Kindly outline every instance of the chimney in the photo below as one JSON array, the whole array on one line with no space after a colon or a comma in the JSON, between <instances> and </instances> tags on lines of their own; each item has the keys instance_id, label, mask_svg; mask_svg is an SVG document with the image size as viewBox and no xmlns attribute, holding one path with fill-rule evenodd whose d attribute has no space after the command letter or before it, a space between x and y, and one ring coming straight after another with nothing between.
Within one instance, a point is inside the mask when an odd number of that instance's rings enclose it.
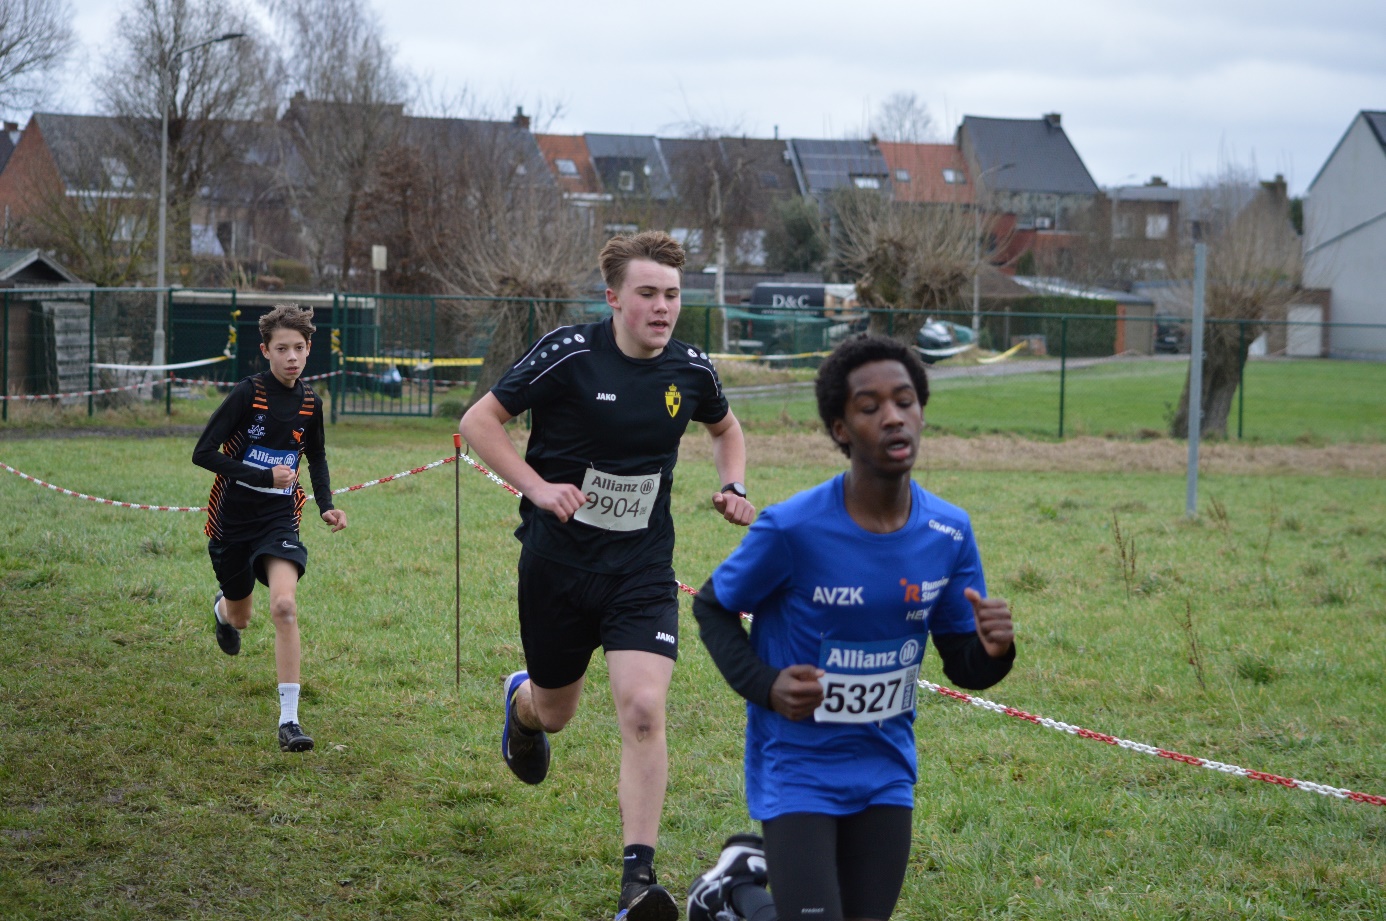
<instances>
[{"instance_id":1,"label":"chimney","mask_svg":"<svg viewBox=\"0 0 1386 921\"><path fill-rule=\"evenodd\" d=\"M1146 185L1149 187L1168 187L1168 182L1158 175L1152 175L1151 179Z\"/></svg>"},{"instance_id":2,"label":"chimney","mask_svg":"<svg viewBox=\"0 0 1386 921\"><path fill-rule=\"evenodd\" d=\"M15 132L19 130L19 126L17 122L5 121L3 125L3 130L6 132Z\"/></svg>"},{"instance_id":3,"label":"chimney","mask_svg":"<svg viewBox=\"0 0 1386 921\"><path fill-rule=\"evenodd\" d=\"M1061 114L1056 112L1052 113L1048 113L1043 116L1045 122L1048 128L1053 129L1059 128L1061 124Z\"/></svg>"},{"instance_id":4,"label":"chimney","mask_svg":"<svg viewBox=\"0 0 1386 921\"><path fill-rule=\"evenodd\" d=\"M512 119L512 124L516 127L522 130L529 130L531 121L530 116L524 114L522 106L517 106L515 114Z\"/></svg>"}]
</instances>

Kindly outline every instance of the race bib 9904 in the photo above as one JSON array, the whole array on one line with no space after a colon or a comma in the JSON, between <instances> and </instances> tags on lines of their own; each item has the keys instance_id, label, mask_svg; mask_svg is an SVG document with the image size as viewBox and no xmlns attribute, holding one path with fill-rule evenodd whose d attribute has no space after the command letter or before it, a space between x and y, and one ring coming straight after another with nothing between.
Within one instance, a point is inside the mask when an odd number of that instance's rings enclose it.
<instances>
[{"instance_id":1,"label":"race bib 9904","mask_svg":"<svg viewBox=\"0 0 1386 921\"><path fill-rule=\"evenodd\" d=\"M659 486L659 474L623 476L604 473L590 467L585 472L582 489L587 501L574 515L575 520L605 530L630 531L646 529Z\"/></svg>"},{"instance_id":2,"label":"race bib 9904","mask_svg":"<svg viewBox=\"0 0 1386 921\"><path fill-rule=\"evenodd\" d=\"M916 688L925 637L921 635L876 642L854 643L829 640L823 643L818 666L826 672L819 680L824 690L824 700L813 715L816 722L855 723L875 722L910 712L914 709Z\"/></svg>"}]
</instances>

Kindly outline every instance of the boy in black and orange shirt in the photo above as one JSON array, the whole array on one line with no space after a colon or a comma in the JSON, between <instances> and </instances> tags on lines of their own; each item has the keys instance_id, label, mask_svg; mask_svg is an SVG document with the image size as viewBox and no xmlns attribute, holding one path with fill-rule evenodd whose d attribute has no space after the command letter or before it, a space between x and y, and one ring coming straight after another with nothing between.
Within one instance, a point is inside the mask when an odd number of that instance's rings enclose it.
<instances>
[{"instance_id":1,"label":"boy in black and orange shirt","mask_svg":"<svg viewBox=\"0 0 1386 921\"><path fill-rule=\"evenodd\" d=\"M215 633L219 646L228 656L240 653L240 632L248 626L252 612L252 593L256 579L269 587L280 704L278 740L282 751L297 752L311 750L314 742L299 726L297 709L300 685L300 646L296 601L296 585L306 569L307 551L298 533L305 496L298 477L300 459L308 461L314 496L322 519L336 532L347 526L346 513L333 507L325 449L322 403L312 389L299 379L306 365L314 330L312 309L282 303L260 319L261 350L271 369L241 380L212 415L192 454L194 463L217 474L209 498L206 532L212 565L220 586L214 598Z\"/></svg>"}]
</instances>

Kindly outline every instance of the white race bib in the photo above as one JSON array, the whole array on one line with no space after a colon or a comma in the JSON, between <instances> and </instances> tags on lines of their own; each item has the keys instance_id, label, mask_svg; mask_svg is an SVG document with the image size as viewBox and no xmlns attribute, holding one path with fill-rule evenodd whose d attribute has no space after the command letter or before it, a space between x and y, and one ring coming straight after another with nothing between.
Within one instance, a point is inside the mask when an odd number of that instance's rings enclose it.
<instances>
[{"instance_id":1,"label":"white race bib","mask_svg":"<svg viewBox=\"0 0 1386 921\"><path fill-rule=\"evenodd\" d=\"M241 461L249 466L260 469L270 469L281 465L297 470L300 454L294 450L271 450L258 445L250 445ZM242 485L260 492L277 495L291 495L294 491L294 484L281 488L252 486L242 481L237 481Z\"/></svg>"},{"instance_id":2,"label":"white race bib","mask_svg":"<svg viewBox=\"0 0 1386 921\"><path fill-rule=\"evenodd\" d=\"M588 501L573 515L576 520L597 528L614 531L632 531L646 529L659 488L659 474L625 476L603 473L590 466L585 472L582 489Z\"/></svg>"},{"instance_id":3,"label":"white race bib","mask_svg":"<svg viewBox=\"0 0 1386 921\"><path fill-rule=\"evenodd\" d=\"M824 690L824 700L814 714L815 722L863 723L880 721L913 711L924 642L923 636L908 636L892 640L859 643L824 641L818 666L826 672L819 680Z\"/></svg>"}]
</instances>

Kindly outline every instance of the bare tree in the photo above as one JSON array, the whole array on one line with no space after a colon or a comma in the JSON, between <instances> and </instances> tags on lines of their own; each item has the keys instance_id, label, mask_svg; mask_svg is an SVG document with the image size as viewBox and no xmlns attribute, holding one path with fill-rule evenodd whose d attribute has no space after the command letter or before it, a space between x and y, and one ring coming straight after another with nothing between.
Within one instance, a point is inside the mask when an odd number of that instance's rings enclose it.
<instances>
[{"instance_id":1,"label":"bare tree","mask_svg":"<svg viewBox=\"0 0 1386 921\"><path fill-rule=\"evenodd\" d=\"M864 308L892 308L909 312L890 319L884 314L872 313L871 331L913 342L914 333L931 314L958 307L960 294L972 279L977 249L979 215L961 205L917 205L892 202L876 191L841 189L832 198L835 225L834 258L841 272L854 279ZM990 232L990 221L981 221L983 234Z\"/></svg>"},{"instance_id":2,"label":"bare tree","mask_svg":"<svg viewBox=\"0 0 1386 921\"><path fill-rule=\"evenodd\" d=\"M394 61L394 49L385 43L379 18L364 0L270 0L266 4L282 31L288 81L294 92L283 120L295 156L285 161L296 165L284 175L284 188L303 224L306 247L318 279L335 281L335 287L349 287L362 206L381 157L400 137L409 82Z\"/></svg>"},{"instance_id":3,"label":"bare tree","mask_svg":"<svg viewBox=\"0 0 1386 921\"><path fill-rule=\"evenodd\" d=\"M77 275L102 287L124 287L138 281L155 247L155 202L137 186L122 160L111 153L128 147L130 142L122 122L102 117L43 115L40 123L55 157L54 171L38 173L24 191L17 226L11 231L31 245L52 251Z\"/></svg>"},{"instance_id":4,"label":"bare tree","mask_svg":"<svg viewBox=\"0 0 1386 921\"><path fill-rule=\"evenodd\" d=\"M933 140L936 134L933 118L924 102L918 99L916 93L900 91L894 93L881 103L868 126L868 133L880 141L921 143Z\"/></svg>"},{"instance_id":5,"label":"bare tree","mask_svg":"<svg viewBox=\"0 0 1386 921\"><path fill-rule=\"evenodd\" d=\"M268 49L248 14L232 0L134 0L118 19L114 47L120 50L109 59L96 88L104 109L125 123L127 146L109 153L125 162L133 183L147 196L158 194L162 116L167 110L169 247L170 259L175 262L189 255L194 211L208 186L243 154L234 136L236 123L261 116L272 98ZM203 41L232 33L244 33L244 38L189 50Z\"/></svg>"},{"instance_id":6,"label":"bare tree","mask_svg":"<svg viewBox=\"0 0 1386 921\"><path fill-rule=\"evenodd\" d=\"M596 264L596 239L589 218L565 202L528 130L508 122L411 119L410 139L420 153L425 194L418 210L430 272L450 293L493 297L490 340L474 393L480 397L521 354L531 338L559 324L567 304Z\"/></svg>"},{"instance_id":7,"label":"bare tree","mask_svg":"<svg viewBox=\"0 0 1386 921\"><path fill-rule=\"evenodd\" d=\"M44 80L64 63L75 44L71 24L73 13L70 5L62 0L5 0L0 6L0 110L15 110L27 108L41 97Z\"/></svg>"},{"instance_id":8,"label":"bare tree","mask_svg":"<svg viewBox=\"0 0 1386 921\"><path fill-rule=\"evenodd\" d=\"M1230 167L1206 192L1199 222L1207 248L1205 310L1208 320L1236 322L1211 322L1205 328L1202 388L1201 434L1226 438L1227 421L1251 344L1264 328L1259 321L1281 318L1299 286L1301 269L1301 243L1291 223L1289 202L1282 186L1267 182L1258 187L1246 172ZM1172 437L1183 438L1188 436L1189 383L1187 379L1171 427ZM1187 248L1177 274L1184 279L1193 278L1192 248Z\"/></svg>"}]
</instances>

